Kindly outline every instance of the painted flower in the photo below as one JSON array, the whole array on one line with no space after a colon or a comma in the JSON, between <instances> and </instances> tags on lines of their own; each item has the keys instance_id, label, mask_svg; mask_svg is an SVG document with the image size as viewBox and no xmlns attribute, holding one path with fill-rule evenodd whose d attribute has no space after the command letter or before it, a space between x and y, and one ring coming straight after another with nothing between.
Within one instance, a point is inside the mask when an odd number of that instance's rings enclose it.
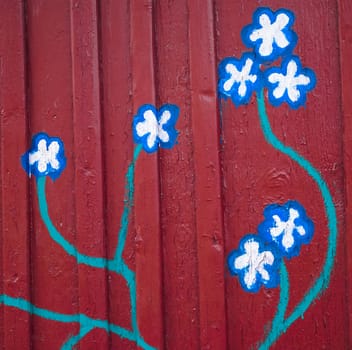
<instances>
[{"instance_id":1,"label":"painted flower","mask_svg":"<svg viewBox=\"0 0 352 350\"><path fill-rule=\"evenodd\" d=\"M243 237L240 243L239 249L232 251L228 257L228 266L231 274L238 275L241 285L246 291L253 292L257 292L260 288L263 285L269 288L276 287L279 282L279 266L281 258L272 247L266 246L263 240L259 236L250 234Z\"/></svg>"},{"instance_id":2,"label":"painted flower","mask_svg":"<svg viewBox=\"0 0 352 350\"><path fill-rule=\"evenodd\" d=\"M172 148L176 141L178 132L175 129L175 124L179 115L179 108L175 105L168 104L164 105L158 110L152 105L146 104L139 108L138 112L133 121L133 135L135 143L141 143L146 152L151 153L157 150L159 146L165 148Z\"/></svg>"},{"instance_id":3,"label":"painted flower","mask_svg":"<svg viewBox=\"0 0 352 350\"><path fill-rule=\"evenodd\" d=\"M274 204L267 206L264 210L264 215L265 219L258 227L258 233L266 242L274 242L284 257L290 258L299 255L301 244L306 244L311 241L314 231L314 225L310 218L306 214L304 208L296 201L289 201L283 205Z\"/></svg>"},{"instance_id":4,"label":"painted flower","mask_svg":"<svg viewBox=\"0 0 352 350\"><path fill-rule=\"evenodd\" d=\"M256 61L253 54L249 53L244 53L240 59L229 57L222 60L219 66L219 77L218 90L220 94L226 98L231 97L235 105L237 106L248 103L253 91L260 89L259 65Z\"/></svg>"},{"instance_id":5,"label":"painted flower","mask_svg":"<svg viewBox=\"0 0 352 350\"><path fill-rule=\"evenodd\" d=\"M274 12L269 8L263 7L257 9L253 15L253 23L243 28L242 33L242 40L247 47L253 47L255 54L260 61L273 61L281 55L283 55L291 51L295 46L297 42L297 36L295 32L290 29L295 19L294 15L290 10L282 9Z\"/></svg>"},{"instance_id":6,"label":"painted flower","mask_svg":"<svg viewBox=\"0 0 352 350\"><path fill-rule=\"evenodd\" d=\"M54 180L60 176L66 165L66 159L64 153L64 146L62 140L56 137L50 137L45 133L38 133L33 138L30 150L21 156L21 162L24 169L29 175L33 174L37 177L42 176L50 176Z\"/></svg>"},{"instance_id":7,"label":"painted flower","mask_svg":"<svg viewBox=\"0 0 352 350\"><path fill-rule=\"evenodd\" d=\"M265 73L265 84L267 85L269 93L269 100L274 106L278 106L283 102L287 102L291 107L295 109L304 104L306 100L306 94L315 87L316 81L314 72L308 68L302 68L299 58L296 56L291 56L283 61L281 68L275 67L269 68Z\"/></svg>"}]
</instances>

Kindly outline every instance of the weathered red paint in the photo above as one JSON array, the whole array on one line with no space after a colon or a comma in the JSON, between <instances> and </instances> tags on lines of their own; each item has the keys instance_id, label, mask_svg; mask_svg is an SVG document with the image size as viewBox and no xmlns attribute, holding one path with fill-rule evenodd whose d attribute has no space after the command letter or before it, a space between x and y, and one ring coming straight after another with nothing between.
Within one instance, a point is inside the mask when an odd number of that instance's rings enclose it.
<instances>
[{"instance_id":1,"label":"weathered red paint","mask_svg":"<svg viewBox=\"0 0 352 350\"><path fill-rule=\"evenodd\" d=\"M159 195L160 197L158 154L150 155L142 154L136 166L134 217L134 230L132 234L134 238L135 264L135 269L137 276L137 318L140 329L147 342L161 349L163 348L162 284L161 236L160 223L160 208ZM130 5L130 22L131 26L130 39L130 56L131 64L133 113L136 113L138 108L144 104L155 104L155 64L153 34L153 6L151 1L145 1L142 6L139 0L131 0ZM127 126L130 131L133 115L132 114Z\"/></svg>"},{"instance_id":2,"label":"weathered red paint","mask_svg":"<svg viewBox=\"0 0 352 350\"><path fill-rule=\"evenodd\" d=\"M133 102L131 98L131 87L132 89L130 54L130 1L101 1L99 12L104 20L100 20L101 76L103 84L101 91L103 98L102 108L104 141L103 145L104 165L105 218L107 254L110 258L114 255L117 242L117 234L123 207L123 200L125 193L125 173L132 157L132 135L125 131L130 128L133 110ZM123 279L110 274L108 278L108 302L109 319L114 323L127 328L131 328L129 294L126 283ZM128 239L127 250L124 256L129 266L134 270L135 266L134 257L134 230L130 229ZM135 345L127 340L123 340L116 336L111 336L110 341L110 348L136 349ZM122 81L126 88L120 89Z\"/></svg>"},{"instance_id":3,"label":"weathered red paint","mask_svg":"<svg viewBox=\"0 0 352 350\"><path fill-rule=\"evenodd\" d=\"M50 3L34 0L25 3L27 61L26 62L28 87L27 91L29 136L28 146L32 135L42 130L52 135L61 135L67 149L74 149L73 132L74 128L73 117L73 89L71 45L71 35L66 34L71 32L71 7L69 2L54 1ZM78 296L79 284L78 266L69 256L53 242L38 215L38 208L35 193L35 178L29 181L31 193L30 202L32 224L30 228L31 266L31 300L40 307L68 313L76 313L79 309L79 300ZM54 222L69 241L75 241L76 235L76 201L74 193L75 168L71 165L59 180L54 183L49 179L47 186L49 210ZM70 334L77 334L78 328L74 325L48 322L38 317L33 317L31 332L31 345L35 348L45 347L54 349L60 347ZM74 164L74 152L70 152L67 156L68 164Z\"/></svg>"},{"instance_id":4,"label":"weathered red paint","mask_svg":"<svg viewBox=\"0 0 352 350\"><path fill-rule=\"evenodd\" d=\"M351 57L352 51L351 43L352 41L352 30L348 13L352 12L352 4L347 0L338 0L339 30L340 58L341 90L341 109L343 120L343 154L345 195L344 208L346 214L344 218L345 222L345 231L343 239L346 243L345 249L345 253L347 277L346 280L347 284L347 288L346 292L348 304L348 313L347 318L350 322L349 323L350 347L352 343L352 325L351 321L352 317L352 257L352 238L350 234L352 225L351 216L347 214L351 212L352 190L352 185L351 181L352 175L351 171L352 167L352 100L351 96L352 86L352 82L350 78L352 75L352 67L349 63L349 57Z\"/></svg>"},{"instance_id":5,"label":"weathered red paint","mask_svg":"<svg viewBox=\"0 0 352 350\"><path fill-rule=\"evenodd\" d=\"M28 299L31 295L30 286L31 277L30 266L30 258L31 250L28 244L30 240L28 206L29 190L24 174L20 170L20 165L13 153L26 146L27 140L26 87L25 70L25 63L26 57L23 37L24 31L23 5L19 0L11 3L0 2L0 9L0 67L0 133L1 137L0 150L1 177L0 175L1 191L0 207L1 211L0 221L1 225L0 250L1 260L0 271L1 275L0 292ZM17 313L9 308L4 308L0 314L0 347L5 348L27 348L31 339L31 317L25 313Z\"/></svg>"},{"instance_id":6,"label":"weathered red paint","mask_svg":"<svg viewBox=\"0 0 352 350\"><path fill-rule=\"evenodd\" d=\"M244 234L254 232L262 217L263 208L269 203L297 199L302 203L315 223L316 233L311 244L304 247L300 256L287 263L292 287L288 312L297 304L321 269L328 234L322 199L314 183L301 168L266 144L261 131L254 99L247 107L235 108L230 101L217 101L217 63L226 56L239 56L245 49L240 37L242 27L251 22L252 13L259 6L257 1L197 0L163 1L31 0L0 2L0 89L1 181L0 292L30 300L40 307L70 314L80 312L131 328L129 292L125 281L116 275L79 265L51 240L39 216L34 179L28 180L18 158L27 150L32 135L40 131L61 137L65 143L67 167L59 180L47 184L49 210L53 220L68 241L74 242L82 253L112 258L116 246L125 189L125 173L132 158L133 146L131 124L138 107L145 103L156 104L173 103L180 107L178 144L174 148L151 155L143 153L136 164L135 201L124 257L129 267L137 273L137 316L141 334L148 343L160 349L249 349L263 338L265 329L275 313L279 290L262 290L256 295L245 293L226 269L226 257ZM320 171L332 193L337 210L340 232L335 266L329 288L277 342L273 349L291 349L295 348L316 349L349 349L352 345L350 320L352 311L350 215L351 187L351 64L351 32L349 15L352 9L348 0L273 1L264 4L274 9L289 8L296 13L295 29L299 37L296 50L305 66L314 69L318 80L317 87L308 97L306 108L293 111L286 107L267 108L275 132L284 143L296 149ZM49 321L0 305L0 349L59 349L66 339L80 331L77 325ZM95 330L80 342L79 349L138 349L133 342Z\"/></svg>"},{"instance_id":7,"label":"weathered red paint","mask_svg":"<svg viewBox=\"0 0 352 350\"><path fill-rule=\"evenodd\" d=\"M190 110L192 120L194 168L195 221L196 221L197 241L199 310L200 349L226 349L226 323L224 283L224 243L223 234L220 175L219 142L217 104L217 84L213 18L212 1L190 0L188 4L189 14L189 53L191 104ZM212 125L213 133L208 133L209 125Z\"/></svg>"},{"instance_id":8,"label":"weathered red paint","mask_svg":"<svg viewBox=\"0 0 352 350\"><path fill-rule=\"evenodd\" d=\"M78 250L84 254L95 256L106 256L104 198L104 172L102 154L102 147L104 136L101 130L101 124L103 120L101 113L101 105L98 39L99 21L97 4L95 0L71 0L70 5L71 31L72 82L73 114L73 145L75 152L72 160L75 164L74 171L75 211L80 214L75 216L75 228L76 234L75 239ZM101 319L108 319L107 280L106 273L99 269L94 269L81 264L78 268L78 290L79 300L78 312ZM106 348L110 345L106 332L100 331L95 331L94 343L83 339L82 343L86 342L92 349ZM97 303L97 299L102 301Z\"/></svg>"}]
</instances>

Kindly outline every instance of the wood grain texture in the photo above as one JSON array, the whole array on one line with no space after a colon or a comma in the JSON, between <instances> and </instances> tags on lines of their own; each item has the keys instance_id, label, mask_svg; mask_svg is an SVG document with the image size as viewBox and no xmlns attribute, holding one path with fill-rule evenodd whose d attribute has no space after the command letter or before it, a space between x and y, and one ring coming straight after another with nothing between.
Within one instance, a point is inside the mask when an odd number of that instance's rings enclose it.
<instances>
[{"instance_id":1,"label":"wood grain texture","mask_svg":"<svg viewBox=\"0 0 352 350\"><path fill-rule=\"evenodd\" d=\"M136 264L135 268L137 283L137 321L141 332L148 343L158 348L163 348L162 282L161 238L160 223L160 199L158 154L148 154L143 151L136 165L135 188L134 221L135 226L134 235L134 245ZM145 104L155 105L155 74L153 1L144 1L132 0L130 4L130 22L131 26L130 39L130 49L132 73L133 116L137 114L139 107Z\"/></svg>"},{"instance_id":2,"label":"wood grain texture","mask_svg":"<svg viewBox=\"0 0 352 350\"><path fill-rule=\"evenodd\" d=\"M109 258L113 258L118 242L118 234L121 224L121 218L123 211L125 191L125 175L133 154L133 143L130 128L133 115L132 84L130 50L130 16L129 1L117 1L100 1L100 22L102 86L101 92L102 104L102 125L103 131L102 144L104 169L105 207L105 218L107 253ZM108 277L108 302L109 320L113 323L129 329L131 328L131 321L128 283L121 277L109 272ZM127 264L134 270L135 266L133 217L132 217L127 239L124 257ZM110 338L110 348L136 349L135 344L112 334Z\"/></svg>"},{"instance_id":3,"label":"wood grain texture","mask_svg":"<svg viewBox=\"0 0 352 350\"><path fill-rule=\"evenodd\" d=\"M100 79L99 62L99 21L97 0L84 1L70 0L71 38L73 111L74 179L76 221L75 226L76 233L75 242L78 251L89 256L106 257L104 198L102 147ZM78 286L79 306L78 311L91 317L102 319L107 319L108 312L107 299L107 276L105 271L101 269L94 269L83 264L78 264ZM83 347L96 349L108 347L109 342L107 332L95 331L95 337L89 341L89 337L85 337L81 342Z\"/></svg>"},{"instance_id":4,"label":"wood grain texture","mask_svg":"<svg viewBox=\"0 0 352 350\"><path fill-rule=\"evenodd\" d=\"M159 2L155 10L156 18L155 26L157 67L157 101L159 105L166 103L176 104L180 109L180 115L176 126L179 131L178 142L172 150L161 150L160 155L161 224L162 232L163 260L163 281L164 291L163 295L165 328L164 341L166 349L177 348L199 348L199 306L198 285L195 210L193 148L189 85L188 5L186 1L176 1L174 2Z\"/></svg>"},{"instance_id":5,"label":"wood grain texture","mask_svg":"<svg viewBox=\"0 0 352 350\"><path fill-rule=\"evenodd\" d=\"M347 288L346 292L348 303L348 314L346 314L346 322L349 326L347 340L348 347L352 347L352 306L351 302L352 288L352 260L351 256L352 242L350 233L352 225L350 211L351 213L352 189L352 175L351 171L352 167L352 100L351 98L352 84L350 77L352 76L352 68L349 62L352 52L351 41L352 43L352 28L348 14L352 12L352 4L348 1L340 0L338 3L339 36L341 87L341 107L343 119L343 154L345 195L344 210L345 230L342 239L345 243L346 275Z\"/></svg>"},{"instance_id":6,"label":"wood grain texture","mask_svg":"<svg viewBox=\"0 0 352 350\"><path fill-rule=\"evenodd\" d=\"M80 264L52 239L40 216L34 176L29 179L21 167L20 157L30 146L32 136L41 131L64 140L67 167L58 180L47 179L46 191L50 217L62 236L83 254L110 259L114 258L126 200L126 173L133 157L132 119L142 104L152 104L159 108L166 103L178 105L180 113L176 128L179 132L176 145L170 150L162 149L152 155L142 151L136 163L133 200L123 258L129 269L135 272L136 290L136 321L141 337L155 349L256 349L268 331L279 301L280 289L262 289L256 294L246 293L227 269L226 258L245 234L255 233L267 204L298 200L316 225L312 243L303 246L299 256L286 262L291 286L288 315L305 294L321 271L325 259L329 235L323 199L315 182L297 163L267 143L262 131L254 95L248 105L235 108L230 100L220 100L217 94L217 65L224 57L239 57L248 50L241 41L241 29L252 21L252 13L263 3L259 1L195 0L88 0L0 1L0 277L0 294L28 300L38 307L71 315L81 313L132 331L131 290L125 278L113 272ZM292 10L296 17L294 28L299 38L294 53L301 58L303 66L313 69L317 77L317 87L308 95L305 107L293 111L285 105L274 107L267 103L267 113L275 135L305 158L319 171L331 191L337 214L339 234L335 263L329 287L277 341L271 349L349 349L352 345L351 219L352 113L350 60L352 35L350 20L351 6L348 0L271 1L264 4L275 10L283 7ZM58 349L71 337L80 333L79 324L50 321L0 304L0 349ZM78 343L77 349L140 349L136 342L95 328Z\"/></svg>"},{"instance_id":7,"label":"wood grain texture","mask_svg":"<svg viewBox=\"0 0 352 350\"><path fill-rule=\"evenodd\" d=\"M27 87L29 138L28 143L24 153L29 146L33 135L39 132L43 131L52 136L61 136L67 150L72 150L68 154L67 161L69 165L73 164L72 152L73 148L72 95L72 79L70 26L70 3L66 1L54 1L50 3L34 0L26 3L28 63L28 89ZM78 296L77 291L78 285L77 266L73 258L68 257L66 253L52 240L39 215L35 178L30 179L31 189L31 198L33 234L31 238L32 302L39 307L67 313L75 313L78 309ZM48 181L47 191L50 214L54 223L69 241L74 242L76 234L75 227L75 200L73 192L74 172L72 167L68 166L58 182ZM31 344L32 348L59 348L70 335L78 332L74 325L50 322L38 317L33 317Z\"/></svg>"},{"instance_id":8,"label":"wood grain texture","mask_svg":"<svg viewBox=\"0 0 352 350\"><path fill-rule=\"evenodd\" d=\"M8 294L28 299L30 298L30 255L31 251L30 242L31 237L29 211L29 188L25 173L21 172L21 167L15 154L21 153L27 146L27 130L26 97L25 93L27 80L26 73L25 24L23 14L23 4L18 1L0 3L0 91L0 150L1 192L0 241L1 247L0 251L1 261L1 294ZM31 316L25 313L18 313L10 308L4 308L0 314L0 347L8 349L29 349L31 338Z\"/></svg>"},{"instance_id":9,"label":"wood grain texture","mask_svg":"<svg viewBox=\"0 0 352 350\"><path fill-rule=\"evenodd\" d=\"M214 17L212 1L192 1L188 2L189 8L189 42L191 110L193 142L194 169L195 175L195 216L197 235L198 281L200 329L200 349L219 349L226 348L226 324L224 282L224 246L221 187L220 183L219 132L216 91L217 82L214 36ZM213 132L208 133L210 124Z\"/></svg>"}]
</instances>

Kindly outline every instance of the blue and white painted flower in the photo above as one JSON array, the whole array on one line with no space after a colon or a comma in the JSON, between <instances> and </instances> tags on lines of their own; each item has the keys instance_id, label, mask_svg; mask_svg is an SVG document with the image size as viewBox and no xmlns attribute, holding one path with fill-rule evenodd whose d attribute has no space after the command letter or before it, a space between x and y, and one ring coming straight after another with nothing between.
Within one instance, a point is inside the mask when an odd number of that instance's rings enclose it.
<instances>
[{"instance_id":1,"label":"blue and white painted flower","mask_svg":"<svg viewBox=\"0 0 352 350\"><path fill-rule=\"evenodd\" d=\"M299 58L296 56L289 56L282 64L281 68L275 67L269 68L265 73L265 84L267 85L269 93L269 100L274 106L278 106L283 102L287 102L291 107L295 109L304 104L306 100L306 94L315 87L316 81L314 72L308 68L302 68Z\"/></svg>"},{"instance_id":2,"label":"blue and white painted flower","mask_svg":"<svg viewBox=\"0 0 352 350\"><path fill-rule=\"evenodd\" d=\"M222 60L219 66L219 77L218 90L220 94L226 98L230 96L236 106L248 103L253 91L260 89L259 65L256 61L254 55L250 53L244 53L240 59L229 57Z\"/></svg>"},{"instance_id":3,"label":"blue and white painted flower","mask_svg":"<svg viewBox=\"0 0 352 350\"><path fill-rule=\"evenodd\" d=\"M257 292L260 288L263 285L269 288L276 287L279 282L279 266L281 258L276 252L274 247L266 246L260 236L249 234L242 238L239 248L240 249L232 251L228 257L228 266L231 274L238 275L241 285L246 291L253 292Z\"/></svg>"},{"instance_id":4,"label":"blue and white painted flower","mask_svg":"<svg viewBox=\"0 0 352 350\"><path fill-rule=\"evenodd\" d=\"M66 159L64 153L64 146L62 140L56 137L50 137L45 133L38 133L33 138L31 147L29 151L22 155L21 160L22 166L29 175L33 174L37 177L42 176L50 176L54 180L60 176L66 165Z\"/></svg>"},{"instance_id":5,"label":"blue and white painted flower","mask_svg":"<svg viewBox=\"0 0 352 350\"><path fill-rule=\"evenodd\" d=\"M283 205L274 204L267 206L264 210L264 215L265 219L258 227L258 234L268 242L274 242L283 255L288 258L299 255L301 244L310 242L314 232L314 225L311 219L307 216L303 207L296 201L289 201Z\"/></svg>"},{"instance_id":6,"label":"blue and white painted flower","mask_svg":"<svg viewBox=\"0 0 352 350\"><path fill-rule=\"evenodd\" d=\"M158 110L152 105L146 104L139 108L137 115L134 117L133 126L133 135L135 143L141 143L146 152L151 153L157 150L159 146L165 148L171 148L175 144L178 132L175 129L175 124L179 115L179 108L175 105L168 104L164 105Z\"/></svg>"},{"instance_id":7,"label":"blue and white painted flower","mask_svg":"<svg viewBox=\"0 0 352 350\"><path fill-rule=\"evenodd\" d=\"M253 23L243 28L242 33L242 40L247 47L253 47L259 61L272 61L280 56L290 52L295 46L297 42L297 36L295 32L289 28L294 24L295 17L293 13L286 9L280 9L274 13L270 8L263 7L257 9L253 15Z\"/></svg>"}]
</instances>

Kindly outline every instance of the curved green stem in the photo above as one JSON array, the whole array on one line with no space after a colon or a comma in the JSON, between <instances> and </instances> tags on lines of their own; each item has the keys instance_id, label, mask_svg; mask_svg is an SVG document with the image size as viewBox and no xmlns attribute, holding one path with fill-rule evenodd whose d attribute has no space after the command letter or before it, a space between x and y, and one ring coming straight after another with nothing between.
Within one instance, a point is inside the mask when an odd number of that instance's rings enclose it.
<instances>
[{"instance_id":1,"label":"curved green stem","mask_svg":"<svg viewBox=\"0 0 352 350\"><path fill-rule=\"evenodd\" d=\"M276 137L272 131L266 111L263 90L261 90L257 96L258 111L261 125L266 141L276 149L288 156L307 172L307 173L316 183L321 193L328 222L329 235L328 236L328 248L324 264L321 272L311 288L307 292L300 303L296 306L292 313L275 329L270 332L271 336L270 342L266 340L264 342L268 347L276 341L282 333L286 331L295 320L303 315L315 299L329 284L332 270L336 253L337 236L338 232L337 227L337 220L335 207L330 192L326 183L320 174L311 163L291 148L285 145Z\"/></svg>"},{"instance_id":2,"label":"curved green stem","mask_svg":"<svg viewBox=\"0 0 352 350\"><path fill-rule=\"evenodd\" d=\"M46 198L46 193L45 189L46 185L46 176L37 178L37 193L39 205L39 209L41 217L48 231L50 236L56 243L62 247L67 254L72 256L76 258L77 263L88 265L92 267L105 269L108 264L108 260L104 258L98 257L94 257L83 254L79 252L77 248L63 237L53 224L49 215L48 206Z\"/></svg>"},{"instance_id":3,"label":"curved green stem","mask_svg":"<svg viewBox=\"0 0 352 350\"><path fill-rule=\"evenodd\" d=\"M272 344L276 336L276 330L280 328L284 321L284 318L286 311L289 299L289 282L287 269L283 260L280 267L280 296L276 314L274 318L272 323L270 332L267 336L264 342L260 345L259 350L265 350L269 348L270 344Z\"/></svg>"},{"instance_id":4,"label":"curved green stem","mask_svg":"<svg viewBox=\"0 0 352 350\"><path fill-rule=\"evenodd\" d=\"M126 241L129 223L130 212L133 205L134 191L134 182L135 164L142 149L142 145L137 145L134 151L133 159L130 164L126 176L126 192L123 211L121 219L120 229L118 233L118 241L114 258L110 259L99 257L93 257L80 253L77 248L63 237L61 233L57 230L50 217L48 207L45 188L46 182L46 177L39 177L37 180L37 193L38 197L40 214L50 236L56 243L62 247L67 254L73 256L79 264L84 264L96 268L105 269L120 275L124 278L129 289L131 308L131 321L133 338L126 336L122 331L124 329L112 324L107 323L106 331L111 331L118 334L122 337L135 341L138 345L144 349L154 349L144 341L139 332L137 320L137 313L136 286L135 273L125 263L122 256ZM81 339L79 334L69 339L65 346L72 346ZM83 326L87 324L77 321ZM87 332L87 328L80 328L83 329ZM94 324L94 328L98 328Z\"/></svg>"}]
</instances>

